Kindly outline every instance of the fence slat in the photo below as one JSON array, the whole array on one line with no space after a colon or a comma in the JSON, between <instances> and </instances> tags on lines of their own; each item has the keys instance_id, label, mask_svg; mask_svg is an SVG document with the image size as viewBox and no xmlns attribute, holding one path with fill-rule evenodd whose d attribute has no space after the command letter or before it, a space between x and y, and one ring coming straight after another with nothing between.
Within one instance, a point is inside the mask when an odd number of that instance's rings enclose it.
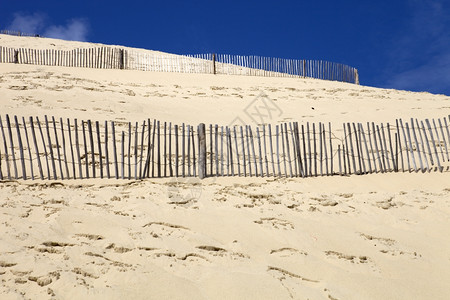
<instances>
[{"instance_id":1,"label":"fence slat","mask_svg":"<svg viewBox=\"0 0 450 300\"><path fill-rule=\"evenodd\" d=\"M388 134L389 144L391 155L392 162L393 164L393 168L395 172L398 172L398 167L397 162L394 157L394 153L392 144L391 135L390 125L391 124L387 123L387 130Z\"/></svg>"},{"instance_id":2,"label":"fence slat","mask_svg":"<svg viewBox=\"0 0 450 300\"><path fill-rule=\"evenodd\" d=\"M36 137L33 119L30 115L29 119L31 131L33 139L34 146L36 154L36 158L38 163L38 167L41 180L45 179L44 178L42 166L40 158L39 150ZM1 122L1 117L0 119L0 124ZM7 162L8 164L8 159ZM9 165L8 168L9 170Z\"/></svg>"},{"instance_id":3,"label":"fence slat","mask_svg":"<svg viewBox=\"0 0 450 300\"><path fill-rule=\"evenodd\" d=\"M378 149L377 138L377 130L375 130L375 125L372 121L372 128L374 144L376 153L377 153L377 158L379 165L380 172L384 173L385 170L384 170L381 158L380 157L380 153ZM379 131L378 132L379 134Z\"/></svg>"},{"instance_id":4,"label":"fence slat","mask_svg":"<svg viewBox=\"0 0 450 300\"><path fill-rule=\"evenodd\" d=\"M278 173L278 177L281 177L280 157L279 148L279 127L280 126L276 125L276 151L277 159Z\"/></svg>"},{"instance_id":5,"label":"fence slat","mask_svg":"<svg viewBox=\"0 0 450 300\"><path fill-rule=\"evenodd\" d=\"M20 160L21 160L22 174L23 179L25 180L27 179L26 170L25 159L23 145L20 131L19 124L17 116L14 116L14 119L16 127L17 133L17 137L19 142Z\"/></svg>"},{"instance_id":6,"label":"fence slat","mask_svg":"<svg viewBox=\"0 0 450 300\"><path fill-rule=\"evenodd\" d=\"M261 142L259 129L258 127L256 128L257 132L257 137L258 143L259 155L260 173L261 177L264 177L263 161L262 156Z\"/></svg>"},{"instance_id":7,"label":"fence slat","mask_svg":"<svg viewBox=\"0 0 450 300\"><path fill-rule=\"evenodd\" d=\"M444 132L442 124L441 119L438 119L438 121L441 132L443 140L443 141L445 148L447 159L447 161L450 161L450 159L448 151L447 143L446 141ZM444 161L446 160L444 159L443 159Z\"/></svg>"},{"instance_id":8,"label":"fence slat","mask_svg":"<svg viewBox=\"0 0 450 300\"><path fill-rule=\"evenodd\" d=\"M52 115L52 120L55 137L56 146L57 150L58 160L60 171L62 181L63 179L64 181L64 175L62 165L60 147L59 142L58 135L57 131L55 118Z\"/></svg>"},{"instance_id":9,"label":"fence slat","mask_svg":"<svg viewBox=\"0 0 450 300\"><path fill-rule=\"evenodd\" d=\"M406 129L408 141L409 143L409 147L411 154L411 156L415 172L417 172L418 171L415 160L412 144L411 139L409 127L408 122L405 122Z\"/></svg>"},{"instance_id":10,"label":"fence slat","mask_svg":"<svg viewBox=\"0 0 450 300\"><path fill-rule=\"evenodd\" d=\"M103 160L102 153L101 140L101 136L99 123L97 120L95 123L97 135L97 142L98 146L99 162L100 174L100 178L102 178L104 177L103 170Z\"/></svg>"},{"instance_id":11,"label":"fence slat","mask_svg":"<svg viewBox=\"0 0 450 300\"><path fill-rule=\"evenodd\" d=\"M178 177L179 177L178 168L179 164L179 160L178 149L179 149L178 142L178 125L175 125L174 132L175 130L175 176Z\"/></svg>"},{"instance_id":12,"label":"fence slat","mask_svg":"<svg viewBox=\"0 0 450 300\"><path fill-rule=\"evenodd\" d=\"M253 155L253 159L255 168L255 176L258 177L258 173L257 160L255 153L255 149L254 142L253 134L251 128L251 126L248 126L249 130L251 145L252 153Z\"/></svg>"},{"instance_id":13,"label":"fence slat","mask_svg":"<svg viewBox=\"0 0 450 300\"><path fill-rule=\"evenodd\" d=\"M430 160L431 165L434 165L432 154L431 148L429 144L429 141L427 136L426 129L424 125L423 121L421 121L421 125L422 129L425 139L427 145L428 153Z\"/></svg>"},{"instance_id":14,"label":"fence slat","mask_svg":"<svg viewBox=\"0 0 450 300\"><path fill-rule=\"evenodd\" d=\"M430 168L427 157L425 149L425 145L421 131L417 118L416 120L415 118L417 130L419 134L420 141L422 148L423 155L425 162L426 166L426 170L430 170Z\"/></svg>"},{"instance_id":15,"label":"fence slat","mask_svg":"<svg viewBox=\"0 0 450 300\"><path fill-rule=\"evenodd\" d=\"M125 135L124 131L122 131L121 136L121 179L124 179L125 177Z\"/></svg>"},{"instance_id":16,"label":"fence slat","mask_svg":"<svg viewBox=\"0 0 450 300\"><path fill-rule=\"evenodd\" d=\"M89 163L88 152L86 136L85 122L83 119L81 124L82 126L83 139L84 151L85 166L86 176L87 180L88 179L90 178L89 171Z\"/></svg>"},{"instance_id":17,"label":"fence slat","mask_svg":"<svg viewBox=\"0 0 450 300\"><path fill-rule=\"evenodd\" d=\"M57 179L56 165L55 162L54 157L52 144L50 135L50 131L49 127L48 120L47 116L45 114L45 120L47 135L49 151L50 154L53 171L53 175L55 180Z\"/></svg>"},{"instance_id":18,"label":"fence slat","mask_svg":"<svg viewBox=\"0 0 450 300\"><path fill-rule=\"evenodd\" d=\"M108 140L108 123L109 122L105 121L105 127L104 125L105 131L104 141L105 147L105 156L106 170L107 178L109 179L111 178L110 169L109 155ZM141 156L142 158L142 155Z\"/></svg>"},{"instance_id":19,"label":"fence slat","mask_svg":"<svg viewBox=\"0 0 450 300\"><path fill-rule=\"evenodd\" d=\"M233 126L234 136L235 145L236 153L237 171L237 175L240 176L241 176L240 163L239 151L238 146L238 140L237 135L236 126Z\"/></svg>"},{"instance_id":20,"label":"fence slat","mask_svg":"<svg viewBox=\"0 0 450 300\"><path fill-rule=\"evenodd\" d=\"M115 174L115 178L118 179L119 177L118 161L116 139L115 129L115 125L114 121L111 121L112 135L113 152L114 164Z\"/></svg>"},{"instance_id":21,"label":"fence slat","mask_svg":"<svg viewBox=\"0 0 450 300\"><path fill-rule=\"evenodd\" d=\"M442 172L442 168L440 163L437 148L434 139L430 123L428 119L425 119L425 121L429 130L431 140L435 151L436 161L438 165L439 170Z\"/></svg>"},{"instance_id":22,"label":"fence slat","mask_svg":"<svg viewBox=\"0 0 450 300\"><path fill-rule=\"evenodd\" d=\"M437 141L439 145L439 148L442 156L442 160L444 163L445 159L444 156L444 152L442 146L439 135L435 121L434 117L432 120L435 131Z\"/></svg>"},{"instance_id":23,"label":"fence slat","mask_svg":"<svg viewBox=\"0 0 450 300\"><path fill-rule=\"evenodd\" d=\"M69 140L71 155L72 169L73 175L73 179L76 179L76 165L74 157L73 145L72 138L71 129L70 120L71 119L67 118L67 126L68 130Z\"/></svg>"},{"instance_id":24,"label":"fence slat","mask_svg":"<svg viewBox=\"0 0 450 300\"><path fill-rule=\"evenodd\" d=\"M383 162L386 161L386 170L389 171L391 170L389 161L389 157L387 154L388 151L387 146L383 124L381 122L380 131L381 129L382 138L382 142L383 148L382 153L384 154L383 157Z\"/></svg>"},{"instance_id":25,"label":"fence slat","mask_svg":"<svg viewBox=\"0 0 450 300\"><path fill-rule=\"evenodd\" d=\"M10 119L8 114L6 114L6 119L8 131L10 143L12 159L13 162L15 179L18 179L18 174L16 161L15 156L15 151L14 147L13 138L11 127Z\"/></svg>"},{"instance_id":26,"label":"fence slat","mask_svg":"<svg viewBox=\"0 0 450 300\"><path fill-rule=\"evenodd\" d=\"M244 178L247 174L246 171L246 163L245 146L243 130L243 128L244 127L240 126L241 140L242 150L243 162L243 166Z\"/></svg>"},{"instance_id":27,"label":"fence slat","mask_svg":"<svg viewBox=\"0 0 450 300\"><path fill-rule=\"evenodd\" d=\"M194 131L192 125L191 128L191 133L192 147L193 151L192 149L193 165L193 175L195 178L196 174L196 163L195 148Z\"/></svg>"},{"instance_id":28,"label":"fence slat","mask_svg":"<svg viewBox=\"0 0 450 300\"><path fill-rule=\"evenodd\" d=\"M416 149L419 160L420 165L420 169L424 172L424 167L421 156L420 151L419 145L416 133L415 131L413 118L411 118L411 132L412 130L414 140L416 145Z\"/></svg>"}]
</instances>

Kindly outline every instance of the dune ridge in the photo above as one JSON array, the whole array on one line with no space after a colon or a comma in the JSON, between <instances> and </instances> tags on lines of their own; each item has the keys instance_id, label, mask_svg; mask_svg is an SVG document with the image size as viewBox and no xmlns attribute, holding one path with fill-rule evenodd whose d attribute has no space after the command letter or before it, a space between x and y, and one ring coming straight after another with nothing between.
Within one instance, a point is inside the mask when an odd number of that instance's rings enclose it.
<instances>
[{"instance_id":1,"label":"dune ridge","mask_svg":"<svg viewBox=\"0 0 450 300\"><path fill-rule=\"evenodd\" d=\"M450 272L450 218L450 177L447 171L442 173L399 173L301 178L215 177L202 180L190 177L136 180L4 180L0 182L0 231L0 271L2 299L120 299L124 298L147 299L448 299ZM135 122L151 118L171 122L194 124L201 122L227 125L239 121L251 125L288 122L332 122L338 128L345 122L390 122L398 118L431 119L450 115L449 96L382 89L345 83L299 78L278 78L87 69L26 65L0 64L1 112L8 115L91 119L100 121ZM247 110L262 92L282 110L258 120ZM46 39L18 40L22 47L48 47ZM52 41L57 46L70 48L72 42ZM6 43L2 35L0 45L15 46Z\"/></svg>"}]
</instances>

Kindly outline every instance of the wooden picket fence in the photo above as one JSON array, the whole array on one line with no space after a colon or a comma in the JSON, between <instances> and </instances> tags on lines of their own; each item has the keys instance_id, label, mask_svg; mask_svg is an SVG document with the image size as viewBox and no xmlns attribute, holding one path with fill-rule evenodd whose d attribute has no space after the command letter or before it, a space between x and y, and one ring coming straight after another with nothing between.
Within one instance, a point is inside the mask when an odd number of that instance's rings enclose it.
<instances>
[{"instance_id":1,"label":"wooden picket fence","mask_svg":"<svg viewBox=\"0 0 450 300\"><path fill-rule=\"evenodd\" d=\"M179 55L156 52L148 52L125 49L115 47L83 48L70 50L10 48L0 46L0 63L11 63L56 66L113 69L121 69L166 72L193 73L219 74L276 77L313 78L359 84L359 78L357 69L341 64L318 60L305 60L285 59L255 56L247 56L216 54Z\"/></svg>"},{"instance_id":2,"label":"wooden picket fence","mask_svg":"<svg viewBox=\"0 0 450 300\"><path fill-rule=\"evenodd\" d=\"M412 118L408 123L399 118L394 124L356 123L344 123L342 129L333 131L331 123L310 123L300 124L296 122L258 126L224 126L200 124L194 127L186 124L176 125L149 119L142 122L106 122L49 118L6 116L0 119L0 180L26 179L56 180L98 178L133 179L168 177L254 176L261 177L305 177L396 172L410 172L447 171L450 165L449 148L450 134L447 118L419 120Z\"/></svg>"},{"instance_id":3,"label":"wooden picket fence","mask_svg":"<svg viewBox=\"0 0 450 300\"><path fill-rule=\"evenodd\" d=\"M20 31L8 30L0 30L0 34L3 34L17 36L34 37L40 37L40 35L39 34L35 34L25 33Z\"/></svg>"}]
</instances>

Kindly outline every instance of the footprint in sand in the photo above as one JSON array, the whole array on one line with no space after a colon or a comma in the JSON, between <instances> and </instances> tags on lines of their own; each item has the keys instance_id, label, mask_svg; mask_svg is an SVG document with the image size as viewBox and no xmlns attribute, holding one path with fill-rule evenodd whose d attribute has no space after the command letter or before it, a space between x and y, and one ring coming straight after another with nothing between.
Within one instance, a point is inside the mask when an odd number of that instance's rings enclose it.
<instances>
[{"instance_id":1,"label":"footprint in sand","mask_svg":"<svg viewBox=\"0 0 450 300\"><path fill-rule=\"evenodd\" d=\"M275 249L271 250L270 253L272 255L276 255L280 257L289 257L295 255L301 255L306 256L309 254L305 251L302 251L294 248L284 247L286 248Z\"/></svg>"},{"instance_id":2,"label":"footprint in sand","mask_svg":"<svg viewBox=\"0 0 450 300\"><path fill-rule=\"evenodd\" d=\"M379 245L384 248L379 250L380 252L384 254L388 254L392 256L405 256L409 257L413 259L421 258L423 256L415 251L410 251L402 250L397 247L393 247L397 243L395 240L387 238L375 237L367 234L361 233L360 232L360 236L369 241L373 242L374 247L377 247Z\"/></svg>"},{"instance_id":3,"label":"footprint in sand","mask_svg":"<svg viewBox=\"0 0 450 300\"><path fill-rule=\"evenodd\" d=\"M236 252L231 252L223 248L218 247L214 246L204 245L202 246L197 246L197 248L204 251L201 252L212 256L226 257L224 256L226 256L233 260L245 258L249 258L249 256L242 253Z\"/></svg>"},{"instance_id":4,"label":"footprint in sand","mask_svg":"<svg viewBox=\"0 0 450 300\"><path fill-rule=\"evenodd\" d=\"M316 294L317 298L323 298L323 295L317 293L321 293L318 285L319 281L302 276L281 268L272 266L268 266L267 272L273 277L278 280L283 287L287 292L291 299L296 299L300 295L304 295L306 291L306 293L311 295L311 293ZM327 288L323 290L328 291ZM330 295L327 296L331 299L333 299L329 297Z\"/></svg>"},{"instance_id":5,"label":"footprint in sand","mask_svg":"<svg viewBox=\"0 0 450 300\"><path fill-rule=\"evenodd\" d=\"M350 255L335 251L325 251L325 255L330 259L333 259L344 262L349 263L356 266L366 266L370 268L374 272L380 272L370 257L361 255L362 256Z\"/></svg>"},{"instance_id":6,"label":"footprint in sand","mask_svg":"<svg viewBox=\"0 0 450 300\"><path fill-rule=\"evenodd\" d=\"M100 240L104 239L104 237L100 235L92 234L88 234L83 233L79 234L75 234L76 237L81 237L86 238L90 240Z\"/></svg>"},{"instance_id":7,"label":"footprint in sand","mask_svg":"<svg viewBox=\"0 0 450 300\"><path fill-rule=\"evenodd\" d=\"M186 231L190 231L190 229L180 225L172 224L164 222L151 222L141 226L145 228L150 228L151 232L150 233L153 237L157 238L163 236L169 236L176 235L180 237L184 237Z\"/></svg>"},{"instance_id":8,"label":"footprint in sand","mask_svg":"<svg viewBox=\"0 0 450 300\"><path fill-rule=\"evenodd\" d=\"M395 207L396 207L396 203L393 202L394 197L392 197L390 198L385 200L379 201L377 201L374 205L385 210Z\"/></svg>"},{"instance_id":9,"label":"footprint in sand","mask_svg":"<svg viewBox=\"0 0 450 300\"><path fill-rule=\"evenodd\" d=\"M282 229L286 230L290 229L294 229L294 225L289 221L276 218L272 217L268 218L259 218L261 219L253 222L257 224L267 225L273 228L278 229Z\"/></svg>"}]
</instances>

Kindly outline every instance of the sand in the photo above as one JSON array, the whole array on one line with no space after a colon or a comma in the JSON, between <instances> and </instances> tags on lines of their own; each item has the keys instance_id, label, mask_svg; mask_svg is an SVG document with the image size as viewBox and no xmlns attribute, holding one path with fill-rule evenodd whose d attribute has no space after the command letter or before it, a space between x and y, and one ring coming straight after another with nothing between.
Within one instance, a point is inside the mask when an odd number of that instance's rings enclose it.
<instances>
[{"instance_id":1,"label":"sand","mask_svg":"<svg viewBox=\"0 0 450 300\"><path fill-rule=\"evenodd\" d=\"M227 177L223 178L172 178L137 181L106 180L26 181L0 181L0 274L2 299L355 299L447 299L450 291L450 176L448 171L441 173L397 173L342 177L295 178L291 179ZM439 118L450 114L449 96L392 90L310 79L273 78L196 74L163 73L0 64L1 113L28 117L48 115L98 120L141 121L149 117L170 122L233 124L240 121L248 124L277 123L284 121L313 122L332 122L338 130L342 122L395 122L396 118ZM12 47L47 47L50 42L61 48L79 47L80 43L34 38L20 38L0 35L0 45ZM251 114L257 97L266 97L276 110L264 116Z\"/></svg>"}]
</instances>

